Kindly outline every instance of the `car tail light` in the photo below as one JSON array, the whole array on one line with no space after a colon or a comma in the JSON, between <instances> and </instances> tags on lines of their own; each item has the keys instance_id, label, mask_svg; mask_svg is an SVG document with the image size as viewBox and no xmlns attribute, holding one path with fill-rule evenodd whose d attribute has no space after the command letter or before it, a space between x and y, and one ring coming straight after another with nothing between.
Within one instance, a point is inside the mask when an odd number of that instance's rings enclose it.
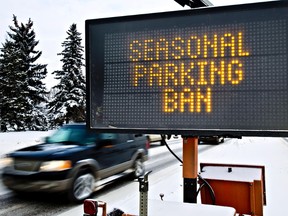
<instances>
[{"instance_id":1,"label":"car tail light","mask_svg":"<svg viewBox=\"0 0 288 216\"><path fill-rule=\"evenodd\" d=\"M146 143L146 149L149 149L150 147L150 142L147 138Z\"/></svg>"},{"instance_id":2,"label":"car tail light","mask_svg":"<svg viewBox=\"0 0 288 216\"><path fill-rule=\"evenodd\" d=\"M90 199L86 199L85 201L84 199L84 216L96 216L98 212L98 202L94 200Z\"/></svg>"}]
</instances>

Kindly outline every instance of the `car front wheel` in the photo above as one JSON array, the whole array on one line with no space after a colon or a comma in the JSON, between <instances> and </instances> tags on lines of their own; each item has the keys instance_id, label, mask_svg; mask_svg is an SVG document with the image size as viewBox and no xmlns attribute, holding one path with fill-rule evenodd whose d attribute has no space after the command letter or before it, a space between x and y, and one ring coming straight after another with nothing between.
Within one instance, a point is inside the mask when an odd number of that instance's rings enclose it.
<instances>
[{"instance_id":1,"label":"car front wheel","mask_svg":"<svg viewBox=\"0 0 288 216\"><path fill-rule=\"evenodd\" d=\"M70 200L74 202L81 202L86 199L90 197L94 191L95 185L95 180L94 176L90 173L80 172L74 180L68 195Z\"/></svg>"}]
</instances>

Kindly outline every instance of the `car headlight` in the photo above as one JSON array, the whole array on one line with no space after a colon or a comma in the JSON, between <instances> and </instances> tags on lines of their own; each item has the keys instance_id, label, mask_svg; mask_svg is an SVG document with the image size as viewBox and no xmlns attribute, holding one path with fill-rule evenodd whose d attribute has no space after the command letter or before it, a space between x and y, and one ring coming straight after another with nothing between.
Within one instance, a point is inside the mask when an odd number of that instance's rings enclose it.
<instances>
[{"instance_id":1,"label":"car headlight","mask_svg":"<svg viewBox=\"0 0 288 216\"><path fill-rule=\"evenodd\" d=\"M0 161L0 167L5 167L14 165L13 164L13 158L9 157L3 157L5 158L1 158Z\"/></svg>"},{"instance_id":2,"label":"car headlight","mask_svg":"<svg viewBox=\"0 0 288 216\"><path fill-rule=\"evenodd\" d=\"M40 171L46 172L57 171L62 171L68 169L70 169L72 166L72 164L70 160L56 160L52 161L48 161L42 162L41 166L40 167Z\"/></svg>"}]
</instances>

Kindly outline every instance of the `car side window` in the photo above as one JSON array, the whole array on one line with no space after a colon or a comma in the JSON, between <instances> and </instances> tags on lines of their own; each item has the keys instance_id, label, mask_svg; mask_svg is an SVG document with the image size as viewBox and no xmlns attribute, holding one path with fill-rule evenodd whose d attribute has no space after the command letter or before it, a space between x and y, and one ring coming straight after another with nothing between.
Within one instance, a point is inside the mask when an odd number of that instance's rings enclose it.
<instances>
[{"instance_id":1,"label":"car side window","mask_svg":"<svg viewBox=\"0 0 288 216\"><path fill-rule=\"evenodd\" d=\"M128 134L118 134L117 143L120 143L118 144L122 143L126 143L130 138Z\"/></svg>"},{"instance_id":2,"label":"car side window","mask_svg":"<svg viewBox=\"0 0 288 216\"><path fill-rule=\"evenodd\" d=\"M128 139L130 140L134 140L135 139L135 135L133 134L128 134Z\"/></svg>"},{"instance_id":3,"label":"car side window","mask_svg":"<svg viewBox=\"0 0 288 216\"><path fill-rule=\"evenodd\" d=\"M95 144L96 141L98 137L98 134L94 132L88 132L86 137L85 142L86 145L90 145Z\"/></svg>"},{"instance_id":4,"label":"car side window","mask_svg":"<svg viewBox=\"0 0 288 216\"><path fill-rule=\"evenodd\" d=\"M99 135L99 140L105 141L106 140L116 140L117 139L117 135L113 133L102 133L100 134Z\"/></svg>"},{"instance_id":5,"label":"car side window","mask_svg":"<svg viewBox=\"0 0 288 216\"><path fill-rule=\"evenodd\" d=\"M102 133L98 134L97 144L100 146L114 145L117 141L117 135L113 133Z\"/></svg>"},{"instance_id":6,"label":"car side window","mask_svg":"<svg viewBox=\"0 0 288 216\"><path fill-rule=\"evenodd\" d=\"M72 130L70 131L70 135L69 139L71 142L75 142L78 143L82 141L82 140L85 136L86 130L84 129L78 129L76 130Z\"/></svg>"}]
</instances>

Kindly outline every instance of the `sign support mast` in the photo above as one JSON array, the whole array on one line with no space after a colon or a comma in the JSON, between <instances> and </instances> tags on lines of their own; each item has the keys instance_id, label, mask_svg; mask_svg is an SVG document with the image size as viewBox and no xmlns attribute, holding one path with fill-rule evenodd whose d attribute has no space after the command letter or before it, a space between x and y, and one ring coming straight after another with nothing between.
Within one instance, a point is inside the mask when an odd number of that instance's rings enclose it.
<instances>
[{"instance_id":1,"label":"sign support mast","mask_svg":"<svg viewBox=\"0 0 288 216\"><path fill-rule=\"evenodd\" d=\"M183 201L187 203L197 203L197 187L198 165L198 137L184 137L183 140L183 193Z\"/></svg>"},{"instance_id":2,"label":"sign support mast","mask_svg":"<svg viewBox=\"0 0 288 216\"><path fill-rule=\"evenodd\" d=\"M198 137L184 137L183 140L183 186L184 184L183 191L183 201L187 203L197 203L197 188L198 166ZM187 5L192 8L211 6L213 5L207 0L174 0L183 7Z\"/></svg>"}]
</instances>

